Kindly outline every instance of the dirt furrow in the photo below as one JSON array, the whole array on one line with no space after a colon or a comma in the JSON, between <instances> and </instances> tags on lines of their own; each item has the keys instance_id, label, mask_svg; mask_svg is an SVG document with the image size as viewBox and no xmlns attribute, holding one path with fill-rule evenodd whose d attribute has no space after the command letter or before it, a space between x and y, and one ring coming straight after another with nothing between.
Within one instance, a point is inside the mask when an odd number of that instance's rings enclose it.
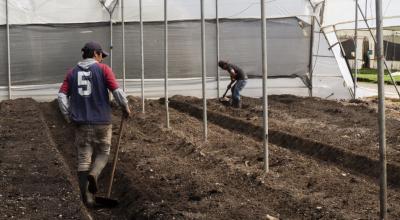
<instances>
[{"instance_id":1,"label":"dirt furrow","mask_svg":"<svg viewBox=\"0 0 400 220\"><path fill-rule=\"evenodd\" d=\"M89 219L86 210L80 202L80 198L75 186L69 181L65 165L62 158L49 137L48 131L41 115L38 103L31 99L16 99L18 100L4 101L0 103L0 187L0 219Z\"/></svg>"},{"instance_id":2,"label":"dirt furrow","mask_svg":"<svg viewBox=\"0 0 400 220\"><path fill-rule=\"evenodd\" d=\"M350 150L344 147L336 145L331 145L321 140L312 139L312 136L305 137L304 134L299 134L302 128L298 127L296 132L289 132L283 128L282 130L273 125L275 119L270 119L271 125L269 129L269 141L274 144L317 158L324 161L328 161L342 167L376 179L380 176L379 160L373 157L363 154L363 150ZM222 106L210 101L208 113L208 120L218 125L255 138L262 141L263 129L260 121L262 119L252 115L245 110L239 113L239 110L229 108L225 111L214 111ZM188 97L184 97L182 101L178 95L169 102L171 106L181 111L186 112L195 117L202 118L202 108L198 100ZM400 187L400 165L394 162L389 162L387 166L388 172L388 182L394 187ZM236 113L232 116L223 112ZM287 126L292 125L289 122Z\"/></svg>"},{"instance_id":3,"label":"dirt furrow","mask_svg":"<svg viewBox=\"0 0 400 220\"><path fill-rule=\"evenodd\" d=\"M55 146L61 154L65 161L68 167L69 175L72 179L77 185L77 152L76 147L74 144L74 125L70 124L66 124L58 108L57 101L46 103L40 103L40 108L42 112L43 118L46 124L49 129L50 134L49 134L54 142ZM88 209L91 215L95 219L125 219L125 213L118 209ZM99 195L104 196L106 187L105 184L107 181L108 175L101 175L99 182L101 191ZM109 174L109 166L103 173ZM76 193L80 194L79 193L79 188L76 188ZM79 201L82 200L78 196Z\"/></svg>"},{"instance_id":4,"label":"dirt furrow","mask_svg":"<svg viewBox=\"0 0 400 220\"><path fill-rule=\"evenodd\" d=\"M174 218L195 219L242 219L250 217L252 219L265 219L267 214L278 216L284 219L295 219L302 218L321 219L344 218L340 213L331 212L325 207L319 207L320 204L305 197L296 195L278 184L266 184L264 178L258 177L259 172L253 172L235 164L235 160L224 154L218 155L204 149L205 145L198 145L190 140L191 135L184 136L194 129L199 129L197 123L190 125L197 120L177 111L171 112L171 121L174 126L181 125L180 129L164 129L164 114L159 110L162 106L155 102L151 102L147 107L148 111L145 116L135 118L129 125L125 140L129 139L123 144L125 153L121 162L125 174L129 173L135 181L135 185L143 190L141 194L145 193L147 198L155 208L151 215L170 213ZM189 123L181 123L186 120Z\"/></svg>"},{"instance_id":5,"label":"dirt furrow","mask_svg":"<svg viewBox=\"0 0 400 220\"><path fill-rule=\"evenodd\" d=\"M271 158L272 176L276 175L277 179L271 178L269 184L277 184L293 192L319 202L329 210L334 210L341 213L348 218L362 218L368 216L374 219L379 209L379 204L377 198L379 191L377 184L372 180L356 173L350 169L341 169L335 165L331 165L320 160L314 160L306 156L296 155L296 151L286 150L270 144ZM254 165L254 169L262 169L261 157L262 153L262 143L249 137L233 132L226 132L220 127L209 124L209 135L221 136L227 136L220 141L216 138L216 142L207 144L204 146L207 150L214 151L226 158L238 159L237 164L242 166L249 165ZM170 100L170 106L175 107L180 110L185 112L190 108L190 113L200 118L202 110L193 105L176 99L176 97ZM244 130L250 134L254 131L228 118L215 116L221 123L216 124L228 125L229 129L236 128ZM391 211L396 210L399 203L399 194L396 189L391 192ZM201 129L193 132L189 129L184 129L185 135L189 137L197 137L201 139ZM177 118L181 118L177 124L177 129L182 128L185 123L181 116ZM189 124L196 124L201 128L202 123L190 121ZM214 123L213 118L209 112L208 119ZM232 139L229 144L225 145L228 138ZM179 101L180 105L175 105L175 101ZM397 217L400 214L392 212ZM226 149L228 145L230 148Z\"/></svg>"}]
</instances>

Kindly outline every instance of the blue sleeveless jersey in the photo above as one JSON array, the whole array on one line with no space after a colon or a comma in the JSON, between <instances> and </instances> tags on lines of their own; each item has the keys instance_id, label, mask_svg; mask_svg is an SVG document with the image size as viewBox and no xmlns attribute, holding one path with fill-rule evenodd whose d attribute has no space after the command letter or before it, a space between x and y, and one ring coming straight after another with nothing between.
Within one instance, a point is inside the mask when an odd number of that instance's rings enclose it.
<instances>
[{"instance_id":1,"label":"blue sleeveless jersey","mask_svg":"<svg viewBox=\"0 0 400 220\"><path fill-rule=\"evenodd\" d=\"M69 96L70 104L70 117L72 121L78 124L111 124L111 109L109 99L109 94L108 89L113 90L119 87L115 80L115 77L111 70L106 64L94 63L85 69L78 65L68 73L60 90Z\"/></svg>"}]
</instances>

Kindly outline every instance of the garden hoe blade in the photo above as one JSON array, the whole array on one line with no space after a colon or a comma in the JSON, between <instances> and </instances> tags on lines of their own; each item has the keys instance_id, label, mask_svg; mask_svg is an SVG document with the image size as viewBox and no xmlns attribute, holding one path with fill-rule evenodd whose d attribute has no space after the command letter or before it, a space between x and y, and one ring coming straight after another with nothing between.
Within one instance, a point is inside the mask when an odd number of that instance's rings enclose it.
<instances>
[{"instance_id":1,"label":"garden hoe blade","mask_svg":"<svg viewBox=\"0 0 400 220\"><path fill-rule=\"evenodd\" d=\"M229 105L229 100L225 97L230 88L229 86L223 95L221 99L220 97L219 100L223 105Z\"/></svg>"},{"instance_id":2,"label":"garden hoe blade","mask_svg":"<svg viewBox=\"0 0 400 220\"><path fill-rule=\"evenodd\" d=\"M104 197L97 197L96 195L95 200L96 203L95 208L113 208L119 205L119 204L118 200L113 199Z\"/></svg>"}]
</instances>

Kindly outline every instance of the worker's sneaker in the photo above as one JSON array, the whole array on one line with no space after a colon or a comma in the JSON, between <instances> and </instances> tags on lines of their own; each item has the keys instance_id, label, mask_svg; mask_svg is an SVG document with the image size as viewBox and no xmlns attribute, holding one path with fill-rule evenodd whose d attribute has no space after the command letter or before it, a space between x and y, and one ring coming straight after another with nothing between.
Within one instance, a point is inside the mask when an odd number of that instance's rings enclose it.
<instances>
[{"instance_id":1,"label":"worker's sneaker","mask_svg":"<svg viewBox=\"0 0 400 220\"><path fill-rule=\"evenodd\" d=\"M89 183L88 188L89 192L94 194L97 193L98 189L97 181L97 177L96 177L93 175L89 174L87 177L87 179Z\"/></svg>"}]
</instances>

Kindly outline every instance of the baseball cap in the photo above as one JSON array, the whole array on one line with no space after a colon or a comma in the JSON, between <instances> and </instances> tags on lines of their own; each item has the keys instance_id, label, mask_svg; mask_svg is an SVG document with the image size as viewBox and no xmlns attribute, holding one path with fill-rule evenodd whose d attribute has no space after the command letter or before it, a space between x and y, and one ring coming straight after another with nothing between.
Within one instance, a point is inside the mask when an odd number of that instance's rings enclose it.
<instances>
[{"instance_id":1,"label":"baseball cap","mask_svg":"<svg viewBox=\"0 0 400 220\"><path fill-rule=\"evenodd\" d=\"M80 50L83 51L91 50L95 51L100 52L102 53L102 57L104 58L108 56L109 54L107 52L103 51L101 45L99 43L92 41L87 43L86 43L82 49Z\"/></svg>"}]
</instances>

